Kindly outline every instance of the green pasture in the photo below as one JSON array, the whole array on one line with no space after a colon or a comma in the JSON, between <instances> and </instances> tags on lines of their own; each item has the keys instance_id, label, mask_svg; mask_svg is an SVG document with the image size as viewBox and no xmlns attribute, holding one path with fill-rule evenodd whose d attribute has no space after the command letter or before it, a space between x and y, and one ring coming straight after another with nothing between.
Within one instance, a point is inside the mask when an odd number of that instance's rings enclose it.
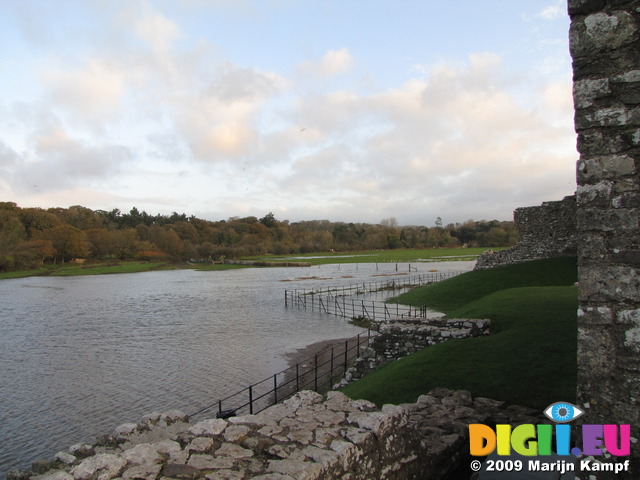
<instances>
[{"instance_id":1,"label":"green pasture","mask_svg":"<svg viewBox=\"0 0 640 480\"><path fill-rule=\"evenodd\" d=\"M515 266L467 273L431 286L422 287L399 297L400 301L415 305L424 304L446 313L448 318L487 318L491 320L491 335L467 339L450 340L384 366L370 375L346 387L343 391L352 398L366 398L378 404L414 402L421 395L436 387L470 390L474 396L483 396L541 409L555 401L575 401L577 369L576 365L577 337L576 311L577 307L577 289L573 284L577 278L575 259L561 258L526 263Z\"/></svg>"},{"instance_id":2,"label":"green pasture","mask_svg":"<svg viewBox=\"0 0 640 480\"><path fill-rule=\"evenodd\" d=\"M486 247L473 248L431 249L412 249L378 250L351 252L340 252L312 253L296 255L271 255L255 257L244 257L243 260L279 262L308 262L313 265L359 263L400 263L430 261L446 261L475 260L482 252L487 251ZM502 248L495 248L496 252Z\"/></svg>"},{"instance_id":3,"label":"green pasture","mask_svg":"<svg viewBox=\"0 0 640 480\"><path fill-rule=\"evenodd\" d=\"M6 272L0 273L0 279L21 278L31 276L67 276L88 275L111 274L134 273L155 270L163 270L176 268L176 266L169 263L162 262L120 261L122 262L101 262L86 264L79 264L71 263L52 265L46 265L38 269L12 272Z\"/></svg>"}]
</instances>

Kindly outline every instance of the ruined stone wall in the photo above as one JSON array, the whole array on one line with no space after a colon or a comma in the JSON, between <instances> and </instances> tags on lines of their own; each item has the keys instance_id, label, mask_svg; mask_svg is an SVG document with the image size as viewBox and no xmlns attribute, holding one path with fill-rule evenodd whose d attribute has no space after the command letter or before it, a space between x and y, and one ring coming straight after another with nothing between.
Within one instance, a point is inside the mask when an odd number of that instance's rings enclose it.
<instances>
[{"instance_id":1,"label":"ruined stone wall","mask_svg":"<svg viewBox=\"0 0 640 480\"><path fill-rule=\"evenodd\" d=\"M540 206L519 208L514 211L514 220L519 236L519 242L513 247L498 252L488 251L479 256L475 269L477 270L490 268L533 260L563 256L575 256L577 251L576 222L576 196L567 196L563 200L545 202Z\"/></svg>"},{"instance_id":2,"label":"ruined stone wall","mask_svg":"<svg viewBox=\"0 0 640 480\"><path fill-rule=\"evenodd\" d=\"M589 423L630 423L636 431L640 422L640 230L638 218L640 201L640 2L625 0L568 0L571 21L570 47L573 58L575 121L580 157L577 166L577 215L579 239L578 390L579 403L588 406ZM640 475L639 453L636 447L632 467L634 479Z\"/></svg>"},{"instance_id":3,"label":"ruined stone wall","mask_svg":"<svg viewBox=\"0 0 640 480\"><path fill-rule=\"evenodd\" d=\"M53 461L36 461L31 472L11 472L7 480L171 480L305 480L440 480L462 464L470 464L464 453L468 450L468 425L472 423L505 423L515 425L526 423L545 423L539 412L524 407L508 406L503 402L479 397L474 399L468 391L455 391L439 388L419 397L416 403L399 405L384 405L381 410L366 400L351 400L339 392L329 392L325 398L312 391L300 392L288 400L254 415L190 422L187 416L177 411L146 415L140 422L120 425L112 435L103 436L97 444L78 444L58 453Z\"/></svg>"},{"instance_id":4,"label":"ruined stone wall","mask_svg":"<svg viewBox=\"0 0 640 480\"><path fill-rule=\"evenodd\" d=\"M468 338L489 334L490 320L486 319L445 319L441 318L427 319L408 319L396 318L380 323L378 335L372 338L368 347L362 348L354 365L347 370L344 378L334 388L340 388L375 371L380 365L403 357L450 339L459 338Z\"/></svg>"}]
</instances>

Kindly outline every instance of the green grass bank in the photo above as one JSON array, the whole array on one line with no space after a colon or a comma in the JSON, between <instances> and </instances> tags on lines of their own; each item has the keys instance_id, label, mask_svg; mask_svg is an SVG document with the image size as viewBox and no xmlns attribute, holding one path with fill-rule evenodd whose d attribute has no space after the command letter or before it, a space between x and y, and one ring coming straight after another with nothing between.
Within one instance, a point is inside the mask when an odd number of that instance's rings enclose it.
<instances>
[{"instance_id":1,"label":"green grass bank","mask_svg":"<svg viewBox=\"0 0 640 480\"><path fill-rule=\"evenodd\" d=\"M405 304L424 305L446 313L448 318L489 318L492 322L490 336L448 341L386 365L367 377L346 387L343 391L352 398L365 398L377 404L415 402L418 396L436 387L470 390L474 396L483 396L542 409L556 400L575 401L576 377L577 324L576 320L577 302L577 267L575 258L560 258L530 262L489 270L470 272L434 285L419 288L393 299Z\"/></svg>"}]
</instances>

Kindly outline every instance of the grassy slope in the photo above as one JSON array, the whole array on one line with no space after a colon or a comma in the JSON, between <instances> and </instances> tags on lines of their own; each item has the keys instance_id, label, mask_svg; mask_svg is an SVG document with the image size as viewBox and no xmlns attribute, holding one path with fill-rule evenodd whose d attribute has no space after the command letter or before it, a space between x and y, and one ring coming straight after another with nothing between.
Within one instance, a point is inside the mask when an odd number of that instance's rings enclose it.
<instances>
[{"instance_id":1,"label":"grassy slope","mask_svg":"<svg viewBox=\"0 0 640 480\"><path fill-rule=\"evenodd\" d=\"M576 281L575 259L554 259L498 269L471 273L428 287L411 292L413 301L417 304L425 303L432 306L431 300L440 293L438 308L445 311L449 317L488 318L492 319L492 336L449 341L423 350L411 356L385 366L366 378L345 388L345 393L354 398L366 398L379 404L415 401L418 396L437 386L469 390L475 395L490 397L539 408L561 399L575 401L576 373L576 329L577 289L571 285Z\"/></svg>"},{"instance_id":2,"label":"grassy slope","mask_svg":"<svg viewBox=\"0 0 640 480\"><path fill-rule=\"evenodd\" d=\"M573 285L577 280L577 263L576 258L570 257L540 260L502 267L497 269L475 271L437 283L433 285L416 289L388 301L417 306L426 304L433 309L448 313L482 297L491 293L508 288L535 286L566 286Z\"/></svg>"}]
</instances>

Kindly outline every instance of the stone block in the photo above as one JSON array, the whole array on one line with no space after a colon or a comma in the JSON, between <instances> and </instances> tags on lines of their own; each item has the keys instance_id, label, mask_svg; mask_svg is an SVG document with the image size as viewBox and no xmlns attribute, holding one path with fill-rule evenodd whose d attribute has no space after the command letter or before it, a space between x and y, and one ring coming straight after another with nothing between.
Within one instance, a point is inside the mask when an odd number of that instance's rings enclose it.
<instances>
[{"instance_id":1,"label":"stone block","mask_svg":"<svg viewBox=\"0 0 640 480\"><path fill-rule=\"evenodd\" d=\"M219 449L215 452L217 456L226 456L236 458L246 458L254 456L253 450L243 448L239 445L232 443L227 442L222 444Z\"/></svg>"},{"instance_id":2,"label":"stone block","mask_svg":"<svg viewBox=\"0 0 640 480\"><path fill-rule=\"evenodd\" d=\"M568 11L571 16L582 15L586 15L603 9L605 4L605 0L568 0Z\"/></svg>"},{"instance_id":3,"label":"stone block","mask_svg":"<svg viewBox=\"0 0 640 480\"><path fill-rule=\"evenodd\" d=\"M577 109L581 109L593 106L596 99L605 97L611 94L611 88L609 82L609 78L605 77L606 78L587 79L576 81L573 86L573 93L575 108Z\"/></svg>"},{"instance_id":4,"label":"stone block","mask_svg":"<svg viewBox=\"0 0 640 480\"><path fill-rule=\"evenodd\" d=\"M122 453L122 458L126 460L130 464L154 464L162 462L163 459L161 455L153 444L138 444Z\"/></svg>"},{"instance_id":5,"label":"stone block","mask_svg":"<svg viewBox=\"0 0 640 480\"><path fill-rule=\"evenodd\" d=\"M609 13L601 11L595 12L583 17L576 18L571 24L569 36L571 53L574 59L584 57L600 55L600 58L608 52L630 44L636 41L636 31L633 18L628 12L622 10Z\"/></svg>"},{"instance_id":6,"label":"stone block","mask_svg":"<svg viewBox=\"0 0 640 480\"><path fill-rule=\"evenodd\" d=\"M616 129L616 131L603 131L602 129L594 128L587 130L577 129L578 137L577 145L579 153L584 157L588 158L610 154L619 154L627 152L631 149L637 147L640 143L640 130L636 128L631 127L624 129Z\"/></svg>"},{"instance_id":7,"label":"stone block","mask_svg":"<svg viewBox=\"0 0 640 480\"><path fill-rule=\"evenodd\" d=\"M319 464L300 460L284 459L286 460L273 460L269 462L268 469L270 472L283 474L298 479L313 480L322 478L322 468Z\"/></svg>"},{"instance_id":8,"label":"stone block","mask_svg":"<svg viewBox=\"0 0 640 480\"><path fill-rule=\"evenodd\" d=\"M604 265L602 266L583 266L581 269L581 275L579 287L582 299L595 302L610 301L622 303L626 301L638 303L640 300L640 272L634 268L622 265Z\"/></svg>"},{"instance_id":9,"label":"stone block","mask_svg":"<svg viewBox=\"0 0 640 480\"><path fill-rule=\"evenodd\" d=\"M70 473L72 474L75 480L109 480L113 478L119 477L125 468L127 461L119 456L111 454L97 454L84 460L78 465L72 469Z\"/></svg>"},{"instance_id":10,"label":"stone block","mask_svg":"<svg viewBox=\"0 0 640 480\"><path fill-rule=\"evenodd\" d=\"M578 210L577 217L577 225L579 231L602 231L609 232L625 230L637 230L639 225L638 220L638 215L639 209L635 208L631 209L595 208L586 206Z\"/></svg>"},{"instance_id":11,"label":"stone block","mask_svg":"<svg viewBox=\"0 0 640 480\"><path fill-rule=\"evenodd\" d=\"M578 357L580 358L581 370L588 371L593 378L602 378L614 375L615 369L615 357L616 353L615 342L612 332L608 329L598 326L580 326L578 329Z\"/></svg>"},{"instance_id":12,"label":"stone block","mask_svg":"<svg viewBox=\"0 0 640 480\"><path fill-rule=\"evenodd\" d=\"M579 325L585 324L586 325L605 325L612 324L614 320L614 313L611 308L604 306L599 306L595 307L591 306L583 306L578 309L577 313Z\"/></svg>"},{"instance_id":13,"label":"stone block","mask_svg":"<svg viewBox=\"0 0 640 480\"><path fill-rule=\"evenodd\" d=\"M235 462L233 458L229 457L208 455L206 454L192 454L187 465L195 468L199 470L203 470L224 469L233 468Z\"/></svg>"},{"instance_id":14,"label":"stone block","mask_svg":"<svg viewBox=\"0 0 640 480\"><path fill-rule=\"evenodd\" d=\"M613 184L609 179L595 184L578 185L576 192L577 203L583 208L591 208L595 207L604 208L608 207L611 203L611 199Z\"/></svg>"},{"instance_id":15,"label":"stone block","mask_svg":"<svg viewBox=\"0 0 640 480\"><path fill-rule=\"evenodd\" d=\"M221 434L225 429L228 423L223 419L209 419L198 422L189 429L189 433L200 436L213 436Z\"/></svg>"}]
</instances>

